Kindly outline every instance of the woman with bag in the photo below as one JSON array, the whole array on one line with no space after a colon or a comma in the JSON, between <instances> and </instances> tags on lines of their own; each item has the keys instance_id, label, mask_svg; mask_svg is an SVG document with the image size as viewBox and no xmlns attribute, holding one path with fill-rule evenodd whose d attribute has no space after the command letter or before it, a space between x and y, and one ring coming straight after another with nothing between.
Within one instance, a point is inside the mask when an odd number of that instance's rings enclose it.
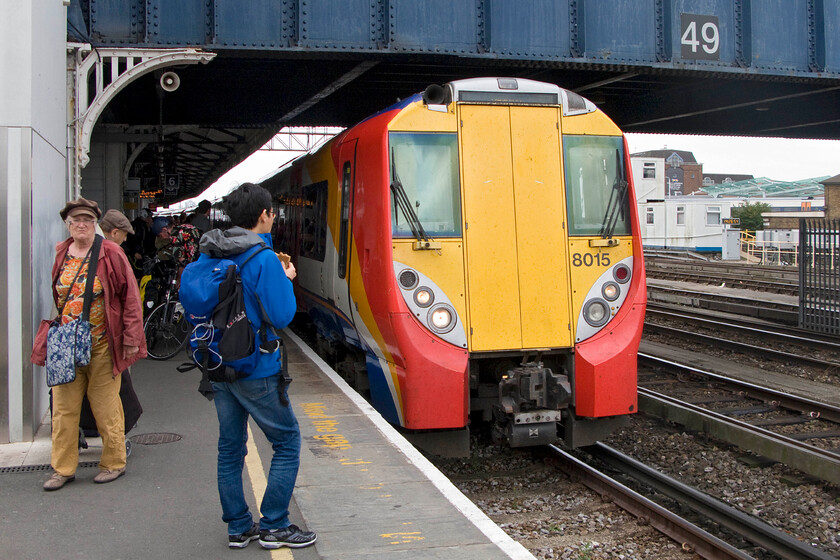
<instances>
[{"instance_id":1,"label":"woman with bag","mask_svg":"<svg viewBox=\"0 0 840 560\"><path fill-rule=\"evenodd\" d=\"M68 202L59 214L68 226L70 237L56 246L56 256L52 272L53 297L60 315L53 321L43 321L36 337L32 358L33 363L47 366L48 383L52 388L52 476L42 485L45 491L57 490L74 480L79 458L79 424L83 398L87 395L103 444L100 471L94 478L95 483L109 483L125 474L126 458L124 414L120 397L121 373L138 359L146 357L146 344L143 331L141 300L132 269L122 249L115 243L96 235L95 224L102 214L96 202L80 198Z\"/></svg>"}]
</instances>

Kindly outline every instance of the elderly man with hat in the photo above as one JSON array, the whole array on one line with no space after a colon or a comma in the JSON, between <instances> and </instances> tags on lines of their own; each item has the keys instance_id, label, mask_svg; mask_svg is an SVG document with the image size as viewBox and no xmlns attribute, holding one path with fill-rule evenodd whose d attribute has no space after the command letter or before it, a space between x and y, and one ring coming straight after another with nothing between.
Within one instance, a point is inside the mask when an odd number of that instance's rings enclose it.
<instances>
[{"instance_id":1,"label":"elderly man with hat","mask_svg":"<svg viewBox=\"0 0 840 560\"><path fill-rule=\"evenodd\" d=\"M52 449L51 464L55 473L42 485L45 491L57 490L75 479L79 456L78 444L80 416L83 398L87 395L103 444L99 472L92 480L97 483L109 483L125 474L126 460L124 413L120 397L121 373L137 360L146 356L146 344L143 329L141 300L131 267L122 249L115 242L97 237L95 230L96 222L102 215L97 203L83 198L67 202L59 214L68 227L70 237L56 245L56 255L52 271L52 294L63 325L77 319L83 314L86 281L95 242L100 244L96 266L89 315L91 326L91 358L88 366L77 367L74 381L52 387ZM33 364L46 365L46 332L39 331L32 353Z\"/></svg>"},{"instance_id":2,"label":"elderly man with hat","mask_svg":"<svg viewBox=\"0 0 840 560\"><path fill-rule=\"evenodd\" d=\"M129 235L134 235L134 229L126 216L121 212L114 209L110 209L104 215L99 223L101 229L104 237L112 241L118 245L122 245L126 240Z\"/></svg>"}]
</instances>

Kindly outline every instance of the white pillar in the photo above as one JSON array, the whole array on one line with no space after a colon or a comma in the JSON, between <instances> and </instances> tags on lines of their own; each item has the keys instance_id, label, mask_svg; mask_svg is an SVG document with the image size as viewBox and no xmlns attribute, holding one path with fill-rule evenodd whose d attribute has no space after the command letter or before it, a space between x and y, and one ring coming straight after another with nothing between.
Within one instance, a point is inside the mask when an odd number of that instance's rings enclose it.
<instances>
[{"instance_id":1,"label":"white pillar","mask_svg":"<svg viewBox=\"0 0 840 560\"><path fill-rule=\"evenodd\" d=\"M33 336L38 320L54 313L50 289L50 275L55 243L67 234L58 214L66 199L67 190L66 167L66 8L61 0L42 0L35 2L0 0L0 86L0 291L6 302L0 311L0 443L31 440L48 406L47 390L42 369L33 367L29 361Z\"/></svg>"}]
</instances>

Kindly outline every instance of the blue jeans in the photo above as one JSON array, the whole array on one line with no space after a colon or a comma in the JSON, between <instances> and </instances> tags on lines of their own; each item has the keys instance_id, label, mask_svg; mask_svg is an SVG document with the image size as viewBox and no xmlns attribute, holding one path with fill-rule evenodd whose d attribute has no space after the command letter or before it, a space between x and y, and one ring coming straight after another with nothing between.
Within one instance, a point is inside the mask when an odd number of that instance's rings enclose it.
<instances>
[{"instance_id":1,"label":"blue jeans","mask_svg":"<svg viewBox=\"0 0 840 560\"><path fill-rule=\"evenodd\" d=\"M217 479L224 520L228 525L228 534L233 535L243 533L250 529L253 522L243 491L242 472L247 451L247 422L250 415L263 432L272 446L273 454L265 492L260 507L260 530L271 530L290 526L288 509L297 476L301 441L298 423L291 406L281 404L278 385L280 374L264 378L239 380L233 383L212 383L215 394L214 399L220 426Z\"/></svg>"}]
</instances>

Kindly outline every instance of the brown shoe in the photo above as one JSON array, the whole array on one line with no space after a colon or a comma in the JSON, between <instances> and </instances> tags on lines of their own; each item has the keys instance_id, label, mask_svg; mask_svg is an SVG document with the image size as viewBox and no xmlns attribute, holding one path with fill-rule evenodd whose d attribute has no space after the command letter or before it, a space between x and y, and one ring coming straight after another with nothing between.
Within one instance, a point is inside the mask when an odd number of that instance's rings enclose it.
<instances>
[{"instance_id":1,"label":"brown shoe","mask_svg":"<svg viewBox=\"0 0 840 560\"><path fill-rule=\"evenodd\" d=\"M93 481L100 484L112 482L121 476L125 474L125 468L120 469L100 471L94 478Z\"/></svg>"},{"instance_id":2,"label":"brown shoe","mask_svg":"<svg viewBox=\"0 0 840 560\"><path fill-rule=\"evenodd\" d=\"M46 491L54 491L62 488L66 484L75 480L75 475L67 476L63 476L56 472L54 472L50 478L43 484L43 489Z\"/></svg>"}]
</instances>

